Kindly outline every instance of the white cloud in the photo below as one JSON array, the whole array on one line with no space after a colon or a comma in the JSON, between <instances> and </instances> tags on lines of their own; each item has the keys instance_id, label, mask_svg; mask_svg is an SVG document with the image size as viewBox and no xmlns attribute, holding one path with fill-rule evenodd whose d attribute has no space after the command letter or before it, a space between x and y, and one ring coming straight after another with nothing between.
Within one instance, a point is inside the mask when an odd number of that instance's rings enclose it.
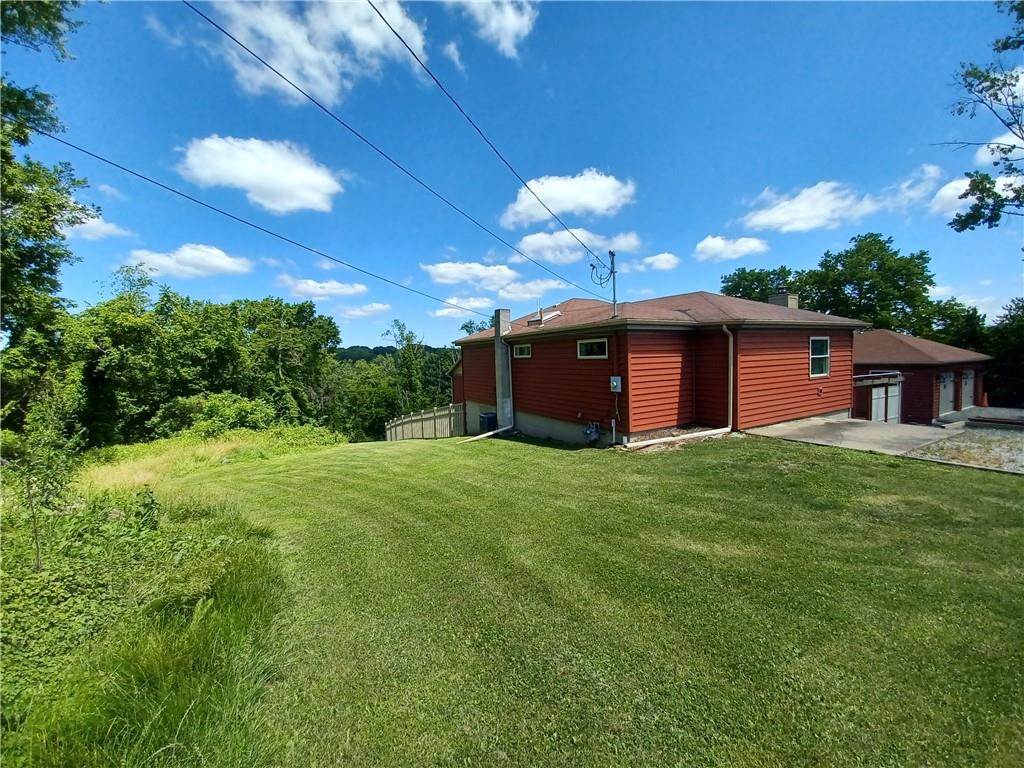
<instances>
[{"instance_id":1,"label":"white cloud","mask_svg":"<svg viewBox=\"0 0 1024 768\"><path fill-rule=\"evenodd\" d=\"M530 180L527 185L558 215L566 213L606 216L614 214L634 199L637 185L632 180L622 181L613 176L604 174L592 167L574 176L546 176ZM501 225L508 228L545 220L552 218L529 190L524 187L519 189L515 201L506 208L501 217Z\"/></svg>"},{"instance_id":2,"label":"white cloud","mask_svg":"<svg viewBox=\"0 0 1024 768\"><path fill-rule=\"evenodd\" d=\"M347 308L341 310L341 316L348 319L358 319L370 317L385 313L391 310L391 305L384 303L372 302L359 307Z\"/></svg>"},{"instance_id":3,"label":"white cloud","mask_svg":"<svg viewBox=\"0 0 1024 768\"><path fill-rule=\"evenodd\" d=\"M378 75L387 60L417 66L402 45L366 2L330 2L295 5L275 2L230 2L216 5L227 30L312 96L328 105L337 104L359 79ZM240 86L249 93L275 92L296 103L304 99L299 93L230 40L224 40L218 50L231 67ZM424 62L426 58L423 28L407 14L398 0L381 0L376 5Z\"/></svg>"},{"instance_id":4,"label":"white cloud","mask_svg":"<svg viewBox=\"0 0 1024 768\"><path fill-rule=\"evenodd\" d=\"M680 262L679 257L672 253L664 252L638 260L621 262L617 266L617 272L624 274L646 272L648 269L658 271L668 271L676 268Z\"/></svg>"},{"instance_id":5,"label":"white cloud","mask_svg":"<svg viewBox=\"0 0 1024 768\"><path fill-rule=\"evenodd\" d=\"M960 178L947 183L940 188L934 196L929 206L931 212L945 216L952 216L967 206L968 202L958 198L968 189L969 181L965 178Z\"/></svg>"},{"instance_id":6,"label":"white cloud","mask_svg":"<svg viewBox=\"0 0 1024 768\"><path fill-rule=\"evenodd\" d=\"M665 271L675 269L678 265L680 261L679 257L671 253L664 252L642 259L643 264L651 269L659 271Z\"/></svg>"},{"instance_id":7,"label":"white cloud","mask_svg":"<svg viewBox=\"0 0 1024 768\"><path fill-rule=\"evenodd\" d=\"M518 46L530 33L536 20L538 13L535 3L528 0L493 0L489 2L482 2L478 0L450 0L449 4L460 7L476 24L478 37L495 45L502 54L510 58L516 58L518 54Z\"/></svg>"},{"instance_id":8,"label":"white cloud","mask_svg":"<svg viewBox=\"0 0 1024 768\"><path fill-rule=\"evenodd\" d=\"M261 257L259 260L262 264L273 267L277 267L281 266L282 262L278 259L270 257Z\"/></svg>"},{"instance_id":9,"label":"white cloud","mask_svg":"<svg viewBox=\"0 0 1024 768\"><path fill-rule=\"evenodd\" d=\"M935 285L929 288L929 294L931 298L946 298L953 295L953 291L952 287L948 286Z\"/></svg>"},{"instance_id":10,"label":"white cloud","mask_svg":"<svg viewBox=\"0 0 1024 768\"><path fill-rule=\"evenodd\" d=\"M429 312L430 316L442 318L465 318L473 316L475 312L467 310L473 310L478 311L491 309L494 304L493 300L485 297L465 297L454 296L446 298L446 301L452 304L456 304L466 309L461 309L452 306L448 306Z\"/></svg>"},{"instance_id":11,"label":"white cloud","mask_svg":"<svg viewBox=\"0 0 1024 768\"><path fill-rule=\"evenodd\" d=\"M117 225L107 221L100 216L71 227L66 232L67 236L92 241L100 240L112 237L129 236L133 233Z\"/></svg>"},{"instance_id":12,"label":"white cloud","mask_svg":"<svg viewBox=\"0 0 1024 768\"><path fill-rule=\"evenodd\" d=\"M442 262L435 264L420 264L421 269L427 272L433 282L441 284L451 284L466 283L475 285L484 290L497 290L515 281L520 276L516 271L505 265L488 265L475 262Z\"/></svg>"},{"instance_id":13,"label":"white cloud","mask_svg":"<svg viewBox=\"0 0 1024 768\"><path fill-rule=\"evenodd\" d=\"M109 199L116 200L122 200L125 198L124 194L114 187L107 184L102 183L97 185L96 189L102 194Z\"/></svg>"},{"instance_id":14,"label":"white cloud","mask_svg":"<svg viewBox=\"0 0 1024 768\"><path fill-rule=\"evenodd\" d=\"M799 232L835 228L841 224L855 223L868 216L883 210L892 211L923 203L932 198L941 177L941 168L931 164L923 164L902 181L875 194L859 192L850 185L836 181L823 181L788 195L781 195L767 187L755 201L758 207L742 218L743 223L755 230L774 230L782 232Z\"/></svg>"},{"instance_id":15,"label":"white cloud","mask_svg":"<svg viewBox=\"0 0 1024 768\"><path fill-rule=\"evenodd\" d=\"M1024 151L1024 147L1021 140L1011 132L1008 131L991 139L990 142L979 147L976 151L974 158L976 164L981 165L990 165L996 160L1004 157L1004 152L1007 146L1016 148L1010 151L1015 154L1020 151Z\"/></svg>"},{"instance_id":16,"label":"white cloud","mask_svg":"<svg viewBox=\"0 0 1024 768\"><path fill-rule=\"evenodd\" d=\"M579 242L565 229L551 232L539 232L524 236L518 243L518 248L531 258L554 264L569 264L581 260L587 254ZM626 253L635 252L642 245L639 236L634 232L621 233L610 238L594 233L582 228L572 228L571 231L590 248L598 252L610 250ZM509 258L510 263L521 263L527 260L517 254Z\"/></svg>"},{"instance_id":17,"label":"white cloud","mask_svg":"<svg viewBox=\"0 0 1024 768\"><path fill-rule=\"evenodd\" d=\"M330 271L340 266L338 263L331 260L325 258L321 258L315 264L318 268L326 271Z\"/></svg>"},{"instance_id":18,"label":"white cloud","mask_svg":"<svg viewBox=\"0 0 1024 768\"><path fill-rule=\"evenodd\" d=\"M546 292L567 287L561 280L553 279L538 279L525 282L512 282L499 289L498 294L500 298L510 301L528 301L541 298Z\"/></svg>"},{"instance_id":19,"label":"white cloud","mask_svg":"<svg viewBox=\"0 0 1024 768\"><path fill-rule=\"evenodd\" d=\"M987 287L993 285L994 281L991 279L983 279L979 280L978 284L983 287Z\"/></svg>"},{"instance_id":20,"label":"white cloud","mask_svg":"<svg viewBox=\"0 0 1024 768\"><path fill-rule=\"evenodd\" d=\"M783 232L801 232L824 228L833 228L844 222L855 222L870 214L878 211L882 206L880 201L870 195L859 196L847 185L834 181L823 181L789 196L780 195L766 187L757 200L764 205L743 217L743 223L755 230L777 230Z\"/></svg>"},{"instance_id":21,"label":"white cloud","mask_svg":"<svg viewBox=\"0 0 1024 768\"><path fill-rule=\"evenodd\" d=\"M465 67L461 59L460 51L457 44L453 41L450 41L443 46L442 51L443 53L460 72L465 72Z\"/></svg>"},{"instance_id":22,"label":"white cloud","mask_svg":"<svg viewBox=\"0 0 1024 768\"><path fill-rule=\"evenodd\" d=\"M724 261L743 257L748 255L766 252L769 248L768 244L759 238L745 237L730 239L715 235L709 235L697 244L694 251L694 258L699 261Z\"/></svg>"},{"instance_id":23,"label":"white cloud","mask_svg":"<svg viewBox=\"0 0 1024 768\"><path fill-rule=\"evenodd\" d=\"M891 208L897 208L919 203L931 197L938 185L938 181L942 173L940 167L930 164L924 164L905 180L887 192L883 197L883 206Z\"/></svg>"},{"instance_id":24,"label":"white cloud","mask_svg":"<svg viewBox=\"0 0 1024 768\"><path fill-rule=\"evenodd\" d=\"M186 41L184 35L178 31L173 31L164 25L160 19L153 13L147 13L144 20L145 26L158 37L173 48L181 47Z\"/></svg>"},{"instance_id":25,"label":"white cloud","mask_svg":"<svg viewBox=\"0 0 1024 768\"><path fill-rule=\"evenodd\" d=\"M342 186L331 170L315 161L305 149L287 141L268 141L219 136L215 134L203 139L192 139L185 149L185 156L177 169L182 176L202 187L223 186L244 190L249 201L277 215L305 209L327 212L331 210L333 195L342 191Z\"/></svg>"},{"instance_id":26,"label":"white cloud","mask_svg":"<svg viewBox=\"0 0 1024 768\"><path fill-rule=\"evenodd\" d=\"M282 274L277 277L278 283L290 289L293 296L309 299L322 300L330 297L359 295L367 292L367 287L359 283L345 283L334 280L320 281L309 279L298 279L286 274Z\"/></svg>"},{"instance_id":27,"label":"white cloud","mask_svg":"<svg viewBox=\"0 0 1024 768\"><path fill-rule=\"evenodd\" d=\"M251 260L240 257L230 256L222 250L213 246L200 244L184 244L173 252L160 253L147 250L132 250L129 263L140 265L156 275L168 275L185 278L204 277L219 274L241 274L249 272L252 268Z\"/></svg>"},{"instance_id":28,"label":"white cloud","mask_svg":"<svg viewBox=\"0 0 1024 768\"><path fill-rule=\"evenodd\" d=\"M968 306L975 307L981 313L985 315L988 322L991 323L995 317L999 315L1001 310L1000 302L993 296L987 296L979 297L971 295L960 295L959 300Z\"/></svg>"},{"instance_id":29,"label":"white cloud","mask_svg":"<svg viewBox=\"0 0 1024 768\"><path fill-rule=\"evenodd\" d=\"M947 183L938 190L932 199L929 207L932 213L950 217L967 209L971 203L971 199L960 199L960 195L967 191L970 181L966 178L960 178ZM1010 194L1013 189L1019 185L1024 184L1024 177L1001 177L996 180L996 190L1005 195Z\"/></svg>"}]
</instances>

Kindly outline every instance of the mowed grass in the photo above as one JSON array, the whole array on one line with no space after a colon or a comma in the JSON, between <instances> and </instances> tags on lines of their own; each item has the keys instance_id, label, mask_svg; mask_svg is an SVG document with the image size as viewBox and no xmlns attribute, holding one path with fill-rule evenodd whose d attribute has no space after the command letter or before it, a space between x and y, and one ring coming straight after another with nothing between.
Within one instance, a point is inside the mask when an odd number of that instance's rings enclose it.
<instances>
[{"instance_id":1,"label":"mowed grass","mask_svg":"<svg viewBox=\"0 0 1024 768\"><path fill-rule=\"evenodd\" d=\"M263 699L280 766L471 765L1018 766L1024 760L1024 480L1004 475L757 438L729 438L647 456L506 441L417 441L354 445L205 469L161 482L159 493L222 500L273 531L284 556L291 598L280 619L279 667Z\"/></svg>"}]
</instances>

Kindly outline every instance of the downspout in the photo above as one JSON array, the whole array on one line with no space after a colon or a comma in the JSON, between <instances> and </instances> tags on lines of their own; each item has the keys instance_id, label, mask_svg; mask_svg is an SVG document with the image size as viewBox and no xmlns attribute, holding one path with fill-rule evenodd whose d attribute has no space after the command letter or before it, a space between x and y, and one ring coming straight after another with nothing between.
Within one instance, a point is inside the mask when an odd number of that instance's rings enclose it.
<instances>
[{"instance_id":1,"label":"downspout","mask_svg":"<svg viewBox=\"0 0 1024 768\"><path fill-rule=\"evenodd\" d=\"M728 411L727 427L731 432L733 428L734 394L734 335L725 324L722 324L722 330L728 337Z\"/></svg>"}]
</instances>

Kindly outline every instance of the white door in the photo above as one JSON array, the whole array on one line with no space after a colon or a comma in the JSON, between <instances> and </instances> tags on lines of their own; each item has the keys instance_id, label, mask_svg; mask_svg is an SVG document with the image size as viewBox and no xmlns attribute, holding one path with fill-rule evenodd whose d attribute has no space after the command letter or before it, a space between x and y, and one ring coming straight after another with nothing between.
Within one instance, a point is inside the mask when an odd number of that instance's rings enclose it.
<instances>
[{"instance_id":1,"label":"white door","mask_svg":"<svg viewBox=\"0 0 1024 768\"><path fill-rule=\"evenodd\" d=\"M955 374L951 372L939 374L939 413L940 415L954 411L954 396Z\"/></svg>"},{"instance_id":2,"label":"white door","mask_svg":"<svg viewBox=\"0 0 1024 768\"><path fill-rule=\"evenodd\" d=\"M974 405L974 395L975 389L974 385L975 379L975 371L963 371L961 381L961 408L966 408Z\"/></svg>"},{"instance_id":3,"label":"white door","mask_svg":"<svg viewBox=\"0 0 1024 768\"><path fill-rule=\"evenodd\" d=\"M901 383L888 385L887 398L887 415L885 420L890 423L900 423L901 403Z\"/></svg>"},{"instance_id":4,"label":"white door","mask_svg":"<svg viewBox=\"0 0 1024 768\"><path fill-rule=\"evenodd\" d=\"M883 422L886 421L886 386L873 386L871 393L871 421Z\"/></svg>"}]
</instances>

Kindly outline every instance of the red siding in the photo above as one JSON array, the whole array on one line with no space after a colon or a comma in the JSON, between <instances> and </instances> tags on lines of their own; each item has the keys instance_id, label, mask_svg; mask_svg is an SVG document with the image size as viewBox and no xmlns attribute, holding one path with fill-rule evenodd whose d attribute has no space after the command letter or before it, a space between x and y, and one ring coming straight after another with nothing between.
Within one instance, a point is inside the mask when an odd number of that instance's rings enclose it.
<instances>
[{"instance_id":1,"label":"red siding","mask_svg":"<svg viewBox=\"0 0 1024 768\"><path fill-rule=\"evenodd\" d=\"M496 405L496 397L494 348L491 344L463 347L462 357L463 383L464 395L466 400L488 405Z\"/></svg>"},{"instance_id":2,"label":"red siding","mask_svg":"<svg viewBox=\"0 0 1024 768\"><path fill-rule=\"evenodd\" d=\"M630 427L632 433L692 423L694 416L693 401L694 379L692 333L679 331L633 333L628 336Z\"/></svg>"},{"instance_id":3,"label":"red siding","mask_svg":"<svg viewBox=\"0 0 1024 768\"><path fill-rule=\"evenodd\" d=\"M694 349L695 388L694 393L694 421L712 427L723 427L728 425L728 375L729 371L728 350L728 337L720 330L714 331L701 331L695 334Z\"/></svg>"},{"instance_id":4,"label":"red siding","mask_svg":"<svg viewBox=\"0 0 1024 768\"><path fill-rule=\"evenodd\" d=\"M852 331L738 330L737 335L738 399L737 428L743 429L852 408ZM812 378L809 373L809 340L811 336L830 336L830 372L828 376Z\"/></svg>"},{"instance_id":5,"label":"red siding","mask_svg":"<svg viewBox=\"0 0 1024 768\"><path fill-rule=\"evenodd\" d=\"M464 379L462 371L462 364L460 363L451 375L452 403L456 404L465 402L464 383Z\"/></svg>"},{"instance_id":6,"label":"red siding","mask_svg":"<svg viewBox=\"0 0 1024 768\"><path fill-rule=\"evenodd\" d=\"M615 395L610 390L610 375L621 375L626 393L627 372L620 367L625 345L623 337L613 334L603 335L594 335L531 340L531 358L512 358L513 401L515 410L564 421L583 423L599 421L605 429L610 429L610 419L616 416ZM609 343L609 358L601 360L577 360L577 338L607 338ZM619 395L618 431L629 431L627 395Z\"/></svg>"}]
</instances>

